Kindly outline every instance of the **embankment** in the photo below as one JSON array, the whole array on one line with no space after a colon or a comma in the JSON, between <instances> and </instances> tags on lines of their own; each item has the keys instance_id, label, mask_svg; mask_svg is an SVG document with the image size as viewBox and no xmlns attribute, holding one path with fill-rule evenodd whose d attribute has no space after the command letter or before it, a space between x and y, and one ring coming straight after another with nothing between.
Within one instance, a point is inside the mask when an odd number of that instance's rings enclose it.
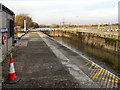
<instances>
[{"instance_id":1,"label":"embankment","mask_svg":"<svg viewBox=\"0 0 120 90\"><path fill-rule=\"evenodd\" d=\"M100 37L100 36L89 33L82 32L78 32L68 31L59 30L57 31L45 31L43 32L50 36L55 37L64 37L76 40L81 42L85 42L83 43L90 45L94 47L103 49L109 51L113 52L114 53L118 53L119 49L119 47L118 49L120 41L114 38L102 37Z\"/></svg>"}]
</instances>

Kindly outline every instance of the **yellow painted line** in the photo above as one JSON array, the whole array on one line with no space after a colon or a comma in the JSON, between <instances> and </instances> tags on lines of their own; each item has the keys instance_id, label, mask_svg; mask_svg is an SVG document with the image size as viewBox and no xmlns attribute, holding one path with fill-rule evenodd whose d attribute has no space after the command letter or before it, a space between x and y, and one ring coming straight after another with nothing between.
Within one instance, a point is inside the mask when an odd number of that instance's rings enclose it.
<instances>
[{"instance_id":1,"label":"yellow painted line","mask_svg":"<svg viewBox=\"0 0 120 90\"><path fill-rule=\"evenodd\" d=\"M91 74L95 71L91 69L92 70L88 76L89 76L90 78ZM89 71L91 67L92 68L94 65L93 63L90 68L89 67Z\"/></svg>"},{"instance_id":2,"label":"yellow painted line","mask_svg":"<svg viewBox=\"0 0 120 90\"><path fill-rule=\"evenodd\" d=\"M115 87L114 86L114 82L115 83L114 79L110 81L112 82L111 88Z\"/></svg>"},{"instance_id":3,"label":"yellow painted line","mask_svg":"<svg viewBox=\"0 0 120 90\"><path fill-rule=\"evenodd\" d=\"M79 68L81 69L88 65L89 63L90 62L87 63L81 67Z\"/></svg>"},{"instance_id":4,"label":"yellow painted line","mask_svg":"<svg viewBox=\"0 0 120 90\"><path fill-rule=\"evenodd\" d=\"M104 83L103 87L104 86L105 86L105 88L108 83L109 73L106 73L107 76L106 77L104 80L105 80ZM103 78L102 77L102 79L103 79Z\"/></svg>"},{"instance_id":5,"label":"yellow painted line","mask_svg":"<svg viewBox=\"0 0 120 90\"><path fill-rule=\"evenodd\" d=\"M110 73L110 77L113 77L111 78L116 79L116 77L111 74Z\"/></svg>"},{"instance_id":6,"label":"yellow painted line","mask_svg":"<svg viewBox=\"0 0 120 90\"><path fill-rule=\"evenodd\" d=\"M117 79L115 76L108 72L104 70L103 69L104 72L114 79Z\"/></svg>"},{"instance_id":7,"label":"yellow painted line","mask_svg":"<svg viewBox=\"0 0 120 90\"><path fill-rule=\"evenodd\" d=\"M108 76L110 76L110 73L108 74L107 73L104 73L105 71L103 70L103 72L101 72L102 74L100 75L100 77L96 77L96 78L99 78L99 81L98 82L101 80L104 80L100 82L104 83L104 85L103 86L106 85L107 82L109 82L107 86L109 86L110 85L110 82L112 83L111 87L116 87L117 88L117 85L118 85L118 79L116 78L116 79L108 79ZM105 74L107 74L107 77L105 78ZM104 77L102 78L102 76ZM115 82L115 85L114 85ZM104 75L104 76L103 76Z\"/></svg>"},{"instance_id":8,"label":"yellow painted line","mask_svg":"<svg viewBox=\"0 0 120 90\"><path fill-rule=\"evenodd\" d=\"M66 56L69 57L73 57L77 58L80 57L87 61L88 63L89 61L87 59L81 56Z\"/></svg>"},{"instance_id":9,"label":"yellow painted line","mask_svg":"<svg viewBox=\"0 0 120 90\"><path fill-rule=\"evenodd\" d=\"M104 70L106 74L109 74L110 76L110 73Z\"/></svg>"},{"instance_id":10,"label":"yellow painted line","mask_svg":"<svg viewBox=\"0 0 120 90\"><path fill-rule=\"evenodd\" d=\"M82 58L88 62L89 62L87 59L81 56L80 57Z\"/></svg>"},{"instance_id":11,"label":"yellow painted line","mask_svg":"<svg viewBox=\"0 0 120 90\"><path fill-rule=\"evenodd\" d=\"M97 73L95 75L92 79L93 80L97 77L99 76L102 71L102 69L99 69L101 70Z\"/></svg>"},{"instance_id":12,"label":"yellow painted line","mask_svg":"<svg viewBox=\"0 0 120 90\"><path fill-rule=\"evenodd\" d=\"M113 87L114 86L114 82L116 85L115 87L117 87L118 79L116 77L111 74L110 73L102 69L100 69L100 70L98 69L99 67L92 63L85 58L81 56L68 56L68 57L75 57L70 60L74 60L80 57L83 58L86 62L89 62L84 65L82 67L80 67L81 70L82 68L89 69L90 70L94 66L95 67L95 70L92 71L92 72L90 72L90 74L87 76L92 77L92 80L96 79L96 78L99 78L98 80L100 81L100 80L102 80L101 82L102 82L101 85L104 82L103 80L105 80L105 85L107 82L108 81L107 87L109 87L111 81L112 82L112 86L111 87ZM86 66L91 63L91 66L89 68L86 68ZM108 77L110 76L110 80L108 80ZM97 73L94 75L95 72L97 71ZM107 75L106 80L105 77ZM98 77L100 75L100 77ZM115 78L116 80L114 80ZM102 76L103 76L103 79ZM113 80L112 80L113 77ZM92 74L92 75L91 74ZM100 75L101 74L101 75ZM94 76L93 75L94 75ZM93 77L92 76L93 76Z\"/></svg>"},{"instance_id":13,"label":"yellow painted line","mask_svg":"<svg viewBox=\"0 0 120 90\"><path fill-rule=\"evenodd\" d=\"M116 80L110 80L103 78L95 77L106 81L109 81L118 83L118 81Z\"/></svg>"},{"instance_id":14,"label":"yellow painted line","mask_svg":"<svg viewBox=\"0 0 120 90\"><path fill-rule=\"evenodd\" d=\"M102 79L100 86L101 84L101 87L104 82L104 80ZM105 78L106 74L105 72L103 75L103 77L104 79Z\"/></svg>"},{"instance_id":15,"label":"yellow painted line","mask_svg":"<svg viewBox=\"0 0 120 90\"><path fill-rule=\"evenodd\" d=\"M91 77L91 76L96 69L91 69L91 70L92 70L88 76ZM91 68L94 66L94 68L96 68L95 65L96 64L92 64L91 67L90 66L89 71L90 69Z\"/></svg>"},{"instance_id":16,"label":"yellow painted line","mask_svg":"<svg viewBox=\"0 0 120 90\"><path fill-rule=\"evenodd\" d=\"M95 73L98 69L97 70L97 66L95 66L95 69L92 73L90 77L92 78Z\"/></svg>"},{"instance_id":17,"label":"yellow painted line","mask_svg":"<svg viewBox=\"0 0 120 90\"><path fill-rule=\"evenodd\" d=\"M81 56L67 56L68 58L71 57L75 57L69 60L74 60L79 58L80 57L84 59L86 63L87 62L91 63L91 62Z\"/></svg>"},{"instance_id":18,"label":"yellow painted line","mask_svg":"<svg viewBox=\"0 0 120 90\"><path fill-rule=\"evenodd\" d=\"M94 76L96 76L97 73L99 72L99 69L96 69L95 72L93 72L93 75L91 75L91 77L93 81ZM95 74L95 75L94 75Z\"/></svg>"},{"instance_id":19,"label":"yellow painted line","mask_svg":"<svg viewBox=\"0 0 120 90\"><path fill-rule=\"evenodd\" d=\"M78 58L78 56L66 56L69 58L70 57L74 57L71 59L69 60L74 60Z\"/></svg>"},{"instance_id":20,"label":"yellow painted line","mask_svg":"<svg viewBox=\"0 0 120 90\"><path fill-rule=\"evenodd\" d=\"M118 80L116 80L115 86L117 89L118 85Z\"/></svg>"},{"instance_id":21,"label":"yellow painted line","mask_svg":"<svg viewBox=\"0 0 120 90\"><path fill-rule=\"evenodd\" d=\"M103 68L100 76L98 80L99 84L101 80L101 79L104 74L104 71ZM96 78L97 78L97 77L96 76Z\"/></svg>"},{"instance_id":22,"label":"yellow painted line","mask_svg":"<svg viewBox=\"0 0 120 90\"><path fill-rule=\"evenodd\" d=\"M108 75L114 79L118 79L117 78L108 72L105 71L106 74L110 74Z\"/></svg>"},{"instance_id":23,"label":"yellow painted line","mask_svg":"<svg viewBox=\"0 0 120 90\"><path fill-rule=\"evenodd\" d=\"M115 83L118 83L118 81L115 81L115 80L111 80L111 82L115 82ZM110 81L110 80L109 80Z\"/></svg>"},{"instance_id":24,"label":"yellow painted line","mask_svg":"<svg viewBox=\"0 0 120 90\"><path fill-rule=\"evenodd\" d=\"M110 76L110 79L108 81L107 88L110 88L111 78Z\"/></svg>"},{"instance_id":25,"label":"yellow painted line","mask_svg":"<svg viewBox=\"0 0 120 90\"><path fill-rule=\"evenodd\" d=\"M102 78L100 79L107 81L108 81L108 79ZM108 76L108 75L107 74L107 76Z\"/></svg>"},{"instance_id":26,"label":"yellow painted line","mask_svg":"<svg viewBox=\"0 0 120 90\"><path fill-rule=\"evenodd\" d=\"M91 69L95 64L92 63L90 67L90 68L87 69Z\"/></svg>"}]
</instances>

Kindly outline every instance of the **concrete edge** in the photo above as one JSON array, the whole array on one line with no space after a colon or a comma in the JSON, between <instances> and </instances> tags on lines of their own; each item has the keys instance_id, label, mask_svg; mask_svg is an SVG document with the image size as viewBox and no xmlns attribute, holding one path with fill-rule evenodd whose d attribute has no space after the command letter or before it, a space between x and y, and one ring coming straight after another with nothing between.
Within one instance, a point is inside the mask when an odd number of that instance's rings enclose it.
<instances>
[{"instance_id":1,"label":"concrete edge","mask_svg":"<svg viewBox=\"0 0 120 90\"><path fill-rule=\"evenodd\" d=\"M72 63L71 62L68 58L63 55L55 46L51 45L50 41L45 37L49 37L48 36L41 32L39 34L40 36L43 40L50 48L53 52L59 59L62 64L66 66L70 74L77 80L80 85L81 88L100 88L97 84L90 79L84 72L83 74L83 71L78 68L80 67L78 67Z\"/></svg>"}]
</instances>

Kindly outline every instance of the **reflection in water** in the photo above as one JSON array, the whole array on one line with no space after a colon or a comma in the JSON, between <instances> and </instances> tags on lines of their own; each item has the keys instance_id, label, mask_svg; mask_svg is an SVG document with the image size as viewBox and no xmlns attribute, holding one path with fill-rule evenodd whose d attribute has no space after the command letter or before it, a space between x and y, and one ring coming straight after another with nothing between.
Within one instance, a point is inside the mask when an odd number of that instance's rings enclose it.
<instances>
[{"instance_id":1,"label":"reflection in water","mask_svg":"<svg viewBox=\"0 0 120 90\"><path fill-rule=\"evenodd\" d=\"M113 70L117 72L119 70L118 67L119 69L118 64L118 55L114 53L109 52L98 48L93 47L89 45L85 44L84 43L79 41L73 40L63 37L53 37L58 41L60 41L65 44L73 48L78 50L87 56L93 59L94 61L95 62L100 64L101 66L106 67L107 66Z\"/></svg>"}]
</instances>

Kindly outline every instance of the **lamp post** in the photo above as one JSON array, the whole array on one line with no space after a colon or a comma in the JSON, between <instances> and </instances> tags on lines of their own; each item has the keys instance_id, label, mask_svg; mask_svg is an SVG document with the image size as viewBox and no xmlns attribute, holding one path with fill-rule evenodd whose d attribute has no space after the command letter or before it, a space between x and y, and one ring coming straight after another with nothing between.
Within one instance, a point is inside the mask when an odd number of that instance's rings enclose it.
<instances>
[{"instance_id":1,"label":"lamp post","mask_svg":"<svg viewBox=\"0 0 120 90\"><path fill-rule=\"evenodd\" d=\"M24 20L24 31L26 31L26 20Z\"/></svg>"},{"instance_id":2,"label":"lamp post","mask_svg":"<svg viewBox=\"0 0 120 90\"><path fill-rule=\"evenodd\" d=\"M24 31L27 31L27 17L26 15L24 22Z\"/></svg>"}]
</instances>

